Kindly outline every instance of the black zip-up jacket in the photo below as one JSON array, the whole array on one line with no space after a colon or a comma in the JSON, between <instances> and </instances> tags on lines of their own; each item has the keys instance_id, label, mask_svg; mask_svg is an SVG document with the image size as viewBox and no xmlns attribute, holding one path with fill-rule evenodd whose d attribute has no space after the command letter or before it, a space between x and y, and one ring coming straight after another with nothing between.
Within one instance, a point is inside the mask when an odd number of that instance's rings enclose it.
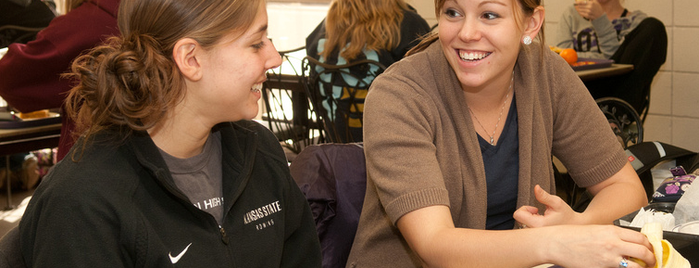
<instances>
[{"instance_id":1,"label":"black zip-up jacket","mask_svg":"<svg viewBox=\"0 0 699 268\"><path fill-rule=\"evenodd\" d=\"M250 121L220 124L213 130L221 132L224 209L224 219L220 227L213 216L195 207L176 186L165 163L151 138L145 133L136 133L116 145L102 141L119 136L115 133L101 134L89 143L79 161L72 161L70 155L56 165L36 190L20 223L21 250L28 267L311 267L321 267L320 247L308 203L290 176L286 158L275 136L261 125ZM81 139L72 150L81 149Z\"/></svg>"}]
</instances>

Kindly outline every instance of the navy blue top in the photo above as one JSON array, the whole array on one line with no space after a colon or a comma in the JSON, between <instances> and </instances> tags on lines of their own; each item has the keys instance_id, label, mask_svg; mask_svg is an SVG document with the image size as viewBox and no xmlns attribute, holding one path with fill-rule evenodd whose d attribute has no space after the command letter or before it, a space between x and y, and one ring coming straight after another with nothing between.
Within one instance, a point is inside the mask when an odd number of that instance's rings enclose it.
<instances>
[{"instance_id":1,"label":"navy blue top","mask_svg":"<svg viewBox=\"0 0 699 268\"><path fill-rule=\"evenodd\" d=\"M517 205L518 185L519 157L518 151L519 147L518 134L518 127L516 105L513 96L513 101L511 106L501 135L497 144L493 146L483 138L479 136L479 141L484 164L487 183L487 212L486 229L491 230L503 230L512 229L515 223L513 215Z\"/></svg>"}]
</instances>

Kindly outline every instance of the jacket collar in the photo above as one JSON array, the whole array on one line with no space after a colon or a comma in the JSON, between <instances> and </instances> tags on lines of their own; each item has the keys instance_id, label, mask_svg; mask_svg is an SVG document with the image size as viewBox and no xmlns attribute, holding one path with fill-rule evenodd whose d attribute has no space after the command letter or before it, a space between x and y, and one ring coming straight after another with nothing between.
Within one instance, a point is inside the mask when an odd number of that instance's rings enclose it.
<instances>
[{"instance_id":1,"label":"jacket collar","mask_svg":"<svg viewBox=\"0 0 699 268\"><path fill-rule=\"evenodd\" d=\"M211 131L219 131L221 134L222 146L222 173L223 179L222 183L225 203L225 211L228 211L237 198L241 195L243 190L249 181L252 173L258 144L258 136L256 132L246 127L244 122L237 123L222 123L214 127ZM135 132L127 141L128 145L134 153L138 162L150 173L159 184L184 202L189 203L188 198L178 189L166 164L157 147L151 138L144 130L140 132Z\"/></svg>"}]
</instances>

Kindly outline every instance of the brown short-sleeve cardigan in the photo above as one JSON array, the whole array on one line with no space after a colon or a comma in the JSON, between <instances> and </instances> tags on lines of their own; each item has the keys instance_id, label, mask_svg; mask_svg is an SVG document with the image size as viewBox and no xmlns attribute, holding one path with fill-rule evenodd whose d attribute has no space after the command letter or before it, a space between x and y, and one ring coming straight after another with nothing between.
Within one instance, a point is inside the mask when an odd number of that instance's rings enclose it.
<instances>
[{"instance_id":1,"label":"brown short-sleeve cardigan","mask_svg":"<svg viewBox=\"0 0 699 268\"><path fill-rule=\"evenodd\" d=\"M394 64L374 81L366 100L364 118L364 140L368 180L365 200L357 232L347 266L352 267L420 267L419 259L411 250L395 225L400 217L413 210L434 205L449 206L455 227L485 229L487 204L485 173L476 131L470 118L464 95L454 71L449 65L438 41L425 50ZM554 53L535 44L522 47L515 69L514 88L518 118L520 168L517 206L532 205L544 209L536 200L532 188L538 184L546 191L555 192L552 162L552 154L560 159L579 185L585 187L601 182L620 170L626 164L626 156L603 115L583 84L567 63Z\"/></svg>"}]
</instances>

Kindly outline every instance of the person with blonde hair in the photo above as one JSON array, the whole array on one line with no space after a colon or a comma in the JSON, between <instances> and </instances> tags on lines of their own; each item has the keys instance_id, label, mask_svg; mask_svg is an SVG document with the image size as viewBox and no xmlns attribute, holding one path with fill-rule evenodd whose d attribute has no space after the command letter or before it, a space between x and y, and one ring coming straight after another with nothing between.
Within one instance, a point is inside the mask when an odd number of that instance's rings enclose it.
<instances>
[{"instance_id":1,"label":"person with blonde hair","mask_svg":"<svg viewBox=\"0 0 699 268\"><path fill-rule=\"evenodd\" d=\"M568 268L583 267L641 267L634 258L653 268L655 261L648 239L642 233L612 225L613 221L647 204L644 188L604 116L578 77L562 58L546 47L541 33L545 15L541 0L434 0L440 31L429 36L406 57L374 80L366 100L364 118L364 145L367 169L367 187L357 231L346 267L532 267L544 264L553 264ZM561 160L577 184L595 195L585 212L576 212L558 196L550 194L555 191L552 155Z\"/></svg>"},{"instance_id":2,"label":"person with blonde hair","mask_svg":"<svg viewBox=\"0 0 699 268\"><path fill-rule=\"evenodd\" d=\"M332 0L327 16L306 39L306 50L308 55L328 64L338 64L347 63L355 60L368 59L380 62L387 67L404 57L405 53L419 42L419 38L430 31L429 25L414 9L402 0Z\"/></svg>"},{"instance_id":3,"label":"person with blonde hair","mask_svg":"<svg viewBox=\"0 0 699 268\"><path fill-rule=\"evenodd\" d=\"M80 83L68 93L66 109L77 122L76 132L81 134L67 158L58 163L34 193L19 225L22 257L30 267L320 267L320 246L308 203L290 175L284 152L273 133L254 120L267 70L280 66L281 58L267 36L266 0L121 0L118 23L121 34L75 60L71 73Z\"/></svg>"},{"instance_id":4,"label":"person with blonde hair","mask_svg":"<svg viewBox=\"0 0 699 268\"><path fill-rule=\"evenodd\" d=\"M332 0L327 16L306 39L306 54L322 63L333 65L341 65L363 60L370 60L380 63L381 67L377 65L365 65L353 66L347 70L354 76L348 79L352 81L358 80L367 85L371 84L375 76L380 74L385 68L402 59L407 51L416 45L421 37L430 31L429 25L414 9L402 0ZM328 111L328 116L335 126L325 135L336 136L337 142L362 142L362 104L366 93L366 89L350 90L355 93L351 98L342 98L344 88L352 88L351 81L331 81L333 88L318 92L324 97L323 104L327 109L338 109L342 111ZM325 96L326 91L331 92L337 100L337 106L330 104L329 96ZM315 67L313 71L320 71L323 67Z\"/></svg>"}]
</instances>

